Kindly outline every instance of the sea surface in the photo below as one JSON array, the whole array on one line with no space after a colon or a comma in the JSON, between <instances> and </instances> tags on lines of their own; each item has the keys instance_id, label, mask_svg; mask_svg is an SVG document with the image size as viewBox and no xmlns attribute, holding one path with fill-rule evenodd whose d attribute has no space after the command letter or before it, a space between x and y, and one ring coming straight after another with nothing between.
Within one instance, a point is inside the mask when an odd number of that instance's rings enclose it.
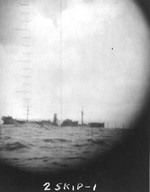
<instances>
[{"instance_id":1,"label":"sea surface","mask_svg":"<svg viewBox=\"0 0 150 192\"><path fill-rule=\"evenodd\" d=\"M127 130L123 129L105 128L92 128L87 126L69 127L60 127L48 125L42 126L33 122L28 124L18 125L0 125L0 158L10 165L23 169L30 171L57 171L65 169L69 169L77 166L81 166L89 163L98 155L102 155L107 152L117 143L121 142L122 137Z\"/></svg>"}]
</instances>

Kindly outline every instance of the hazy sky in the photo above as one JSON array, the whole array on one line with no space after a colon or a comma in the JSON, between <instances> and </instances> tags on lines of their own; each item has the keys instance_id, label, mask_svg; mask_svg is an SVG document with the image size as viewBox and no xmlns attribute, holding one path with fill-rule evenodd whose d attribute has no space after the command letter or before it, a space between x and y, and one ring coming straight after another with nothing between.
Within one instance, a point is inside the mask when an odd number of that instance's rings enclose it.
<instances>
[{"instance_id":1,"label":"hazy sky","mask_svg":"<svg viewBox=\"0 0 150 192\"><path fill-rule=\"evenodd\" d=\"M16 118L26 118L26 106L29 104L31 108L29 118L34 119L52 119L54 113L57 113L59 119L70 118L74 120L80 120L80 113L83 105L85 116L85 121L127 122L131 119L134 118L142 105L148 84L149 56L150 47L149 30L141 11L131 0L53 0L22 0L19 5L17 0L0 0L0 86L1 90L0 101L1 108L0 115L10 115Z\"/></svg>"}]
</instances>

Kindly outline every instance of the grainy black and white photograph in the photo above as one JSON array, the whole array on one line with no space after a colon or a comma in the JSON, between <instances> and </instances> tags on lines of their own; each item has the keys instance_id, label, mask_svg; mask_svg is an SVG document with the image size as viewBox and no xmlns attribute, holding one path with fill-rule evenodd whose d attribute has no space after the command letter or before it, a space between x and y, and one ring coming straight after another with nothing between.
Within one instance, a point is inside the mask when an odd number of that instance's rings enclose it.
<instances>
[{"instance_id":1,"label":"grainy black and white photograph","mask_svg":"<svg viewBox=\"0 0 150 192\"><path fill-rule=\"evenodd\" d=\"M0 121L0 191L5 192L71 191L122 192L148 192L148 138L149 86L150 38L148 9L150 4L147 0L32 0L0 0Z\"/></svg>"}]
</instances>

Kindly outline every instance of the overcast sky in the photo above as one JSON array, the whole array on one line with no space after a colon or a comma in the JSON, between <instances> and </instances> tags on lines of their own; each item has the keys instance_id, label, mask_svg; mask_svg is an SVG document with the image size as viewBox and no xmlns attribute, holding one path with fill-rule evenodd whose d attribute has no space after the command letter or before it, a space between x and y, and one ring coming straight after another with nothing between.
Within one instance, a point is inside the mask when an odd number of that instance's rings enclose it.
<instances>
[{"instance_id":1,"label":"overcast sky","mask_svg":"<svg viewBox=\"0 0 150 192\"><path fill-rule=\"evenodd\" d=\"M29 104L31 108L29 118L34 119L52 119L54 113L57 113L59 119L70 118L74 120L80 120L80 114L83 106L86 122L93 121L118 122L119 123L128 122L135 117L143 103L148 83L149 57L150 46L149 31L141 11L131 0L53 0L33 0L29 1L25 0L20 1L24 6L19 5L17 0L0 0L0 85L1 91L0 100L1 108L0 115L10 115L16 118L26 118L26 106Z\"/></svg>"}]
</instances>

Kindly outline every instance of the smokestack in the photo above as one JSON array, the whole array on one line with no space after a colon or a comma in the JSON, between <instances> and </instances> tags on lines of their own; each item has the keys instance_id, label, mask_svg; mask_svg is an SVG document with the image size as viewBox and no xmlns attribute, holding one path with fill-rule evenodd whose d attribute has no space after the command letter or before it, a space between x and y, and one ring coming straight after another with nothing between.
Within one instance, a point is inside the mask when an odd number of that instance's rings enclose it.
<instances>
[{"instance_id":1,"label":"smokestack","mask_svg":"<svg viewBox=\"0 0 150 192\"><path fill-rule=\"evenodd\" d=\"M53 125L57 125L58 120L57 119L57 114L56 113L54 114Z\"/></svg>"}]
</instances>

